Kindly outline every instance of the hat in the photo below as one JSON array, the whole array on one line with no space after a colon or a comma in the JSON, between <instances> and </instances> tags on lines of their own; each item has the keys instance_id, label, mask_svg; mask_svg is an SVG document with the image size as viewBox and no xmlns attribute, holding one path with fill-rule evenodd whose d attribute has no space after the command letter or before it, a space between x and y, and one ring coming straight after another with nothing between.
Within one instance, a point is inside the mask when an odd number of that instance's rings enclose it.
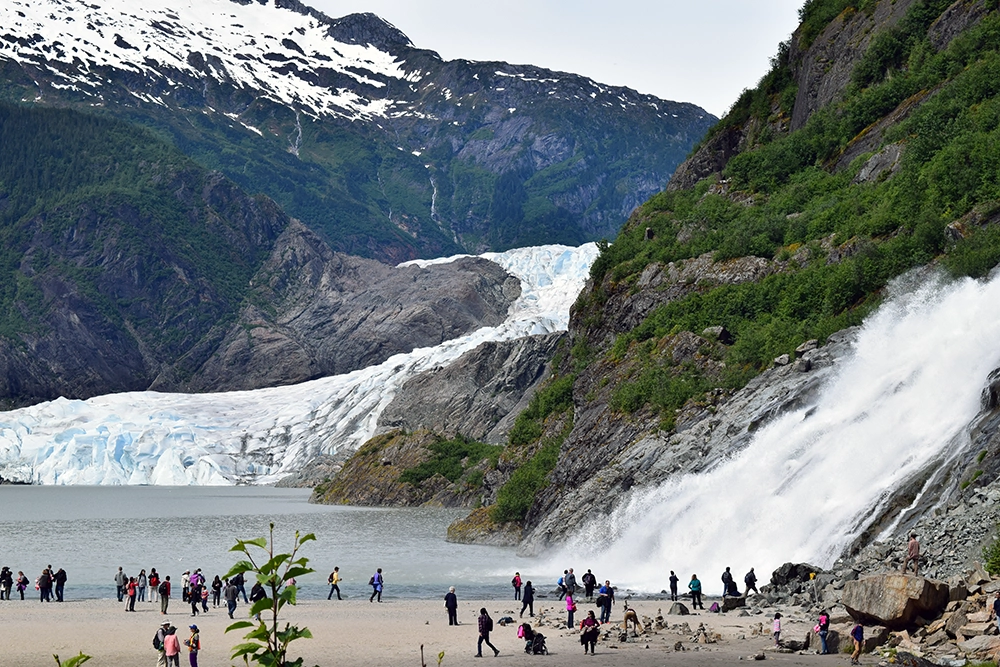
<instances>
[{"instance_id":1,"label":"hat","mask_svg":"<svg viewBox=\"0 0 1000 667\"><path fill-rule=\"evenodd\" d=\"M169 626L170 624L170 622L166 620L161 623L161 626Z\"/></svg>"},{"instance_id":2,"label":"hat","mask_svg":"<svg viewBox=\"0 0 1000 667\"><path fill-rule=\"evenodd\" d=\"M189 626L189 629L196 631L196 632L199 631L198 626L193 624Z\"/></svg>"}]
</instances>

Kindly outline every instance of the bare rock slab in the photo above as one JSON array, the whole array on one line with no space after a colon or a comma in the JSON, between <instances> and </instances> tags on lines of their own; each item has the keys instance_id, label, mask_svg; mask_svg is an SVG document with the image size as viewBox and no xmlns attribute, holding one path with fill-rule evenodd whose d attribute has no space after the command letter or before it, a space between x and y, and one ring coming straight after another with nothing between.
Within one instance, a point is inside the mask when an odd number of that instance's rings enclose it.
<instances>
[{"instance_id":1,"label":"bare rock slab","mask_svg":"<svg viewBox=\"0 0 1000 667\"><path fill-rule=\"evenodd\" d=\"M855 621L868 625L883 625L895 631L912 627L917 617L934 618L943 611L949 600L949 588L946 583L921 577L899 574L880 574L845 583L842 601L847 611Z\"/></svg>"}]
</instances>

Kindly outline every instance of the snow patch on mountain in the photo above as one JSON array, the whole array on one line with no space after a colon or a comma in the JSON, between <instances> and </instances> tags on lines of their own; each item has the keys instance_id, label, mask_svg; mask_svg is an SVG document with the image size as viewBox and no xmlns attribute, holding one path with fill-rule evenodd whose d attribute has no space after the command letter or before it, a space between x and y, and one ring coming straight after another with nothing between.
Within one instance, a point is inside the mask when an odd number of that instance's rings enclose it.
<instances>
[{"instance_id":1,"label":"snow patch on mountain","mask_svg":"<svg viewBox=\"0 0 1000 667\"><path fill-rule=\"evenodd\" d=\"M446 365L483 342L507 340L567 329L569 310L583 286L598 251L593 243L576 248L553 245L482 254L522 280L522 293L503 324L482 329L440 345L394 356L376 366L296 385L248 391L207 394L179 394L136 392L99 396L86 401L62 399L0 414L0 477L42 484L124 485L129 484L183 485L269 484L302 467L317 454L353 450L375 434L378 417L406 380L421 372ZM455 261L451 258L412 262L419 265Z\"/></svg>"},{"instance_id":2,"label":"snow patch on mountain","mask_svg":"<svg viewBox=\"0 0 1000 667\"><path fill-rule=\"evenodd\" d=\"M386 79L413 81L420 74L404 71L402 61L374 46L344 43L329 36L332 21L317 13L308 16L279 5L275 0L242 4L228 0L143 0L101 0L100 5L86 0L6 0L0 4L0 57L45 66L65 82L60 85L100 97L100 88L94 88L95 70L107 67L160 79L170 70L200 79L208 75L318 116L333 114L356 118L384 117L395 102L385 97ZM358 86L323 85L324 80L349 78L373 94L367 97L357 94ZM150 98L148 102L162 104L162 100Z\"/></svg>"}]
</instances>

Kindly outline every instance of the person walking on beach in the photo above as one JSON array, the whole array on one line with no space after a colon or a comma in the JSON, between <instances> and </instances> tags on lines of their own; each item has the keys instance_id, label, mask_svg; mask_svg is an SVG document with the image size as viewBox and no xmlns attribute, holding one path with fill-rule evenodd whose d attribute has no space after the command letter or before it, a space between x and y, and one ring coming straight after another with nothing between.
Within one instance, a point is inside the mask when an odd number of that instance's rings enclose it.
<instances>
[{"instance_id":1,"label":"person walking on beach","mask_svg":"<svg viewBox=\"0 0 1000 667\"><path fill-rule=\"evenodd\" d=\"M137 600L141 602L145 601L146 597L146 591L148 584L148 578L145 569L142 568L137 578L137 585L138 591Z\"/></svg>"},{"instance_id":2,"label":"person walking on beach","mask_svg":"<svg viewBox=\"0 0 1000 667\"><path fill-rule=\"evenodd\" d=\"M191 667L198 667L198 654L201 649L200 640L200 633L197 625L192 624L189 627L191 634L189 638L184 641L184 645L189 649L189 661Z\"/></svg>"},{"instance_id":3,"label":"person walking on beach","mask_svg":"<svg viewBox=\"0 0 1000 667\"><path fill-rule=\"evenodd\" d=\"M247 595L245 588L245 578L242 572L236 575L233 579L238 591L242 595L245 604L248 604L248 600Z\"/></svg>"},{"instance_id":4,"label":"person walking on beach","mask_svg":"<svg viewBox=\"0 0 1000 667\"><path fill-rule=\"evenodd\" d=\"M522 581L519 572L515 572L515 574L511 581L511 583L514 589L514 600L520 600L521 598Z\"/></svg>"},{"instance_id":5,"label":"person walking on beach","mask_svg":"<svg viewBox=\"0 0 1000 667\"><path fill-rule=\"evenodd\" d=\"M167 663L167 660L165 652L165 639L170 625L170 621L163 621L154 636L153 643L153 647L158 651L157 667L166 667Z\"/></svg>"},{"instance_id":6,"label":"person walking on beach","mask_svg":"<svg viewBox=\"0 0 1000 667\"><path fill-rule=\"evenodd\" d=\"M228 580L225 589L223 597L225 598L229 618L234 618L234 613L237 606L238 591L232 580Z\"/></svg>"},{"instance_id":7,"label":"person walking on beach","mask_svg":"<svg viewBox=\"0 0 1000 667\"><path fill-rule=\"evenodd\" d=\"M459 625L457 618L457 597L455 591L455 587L451 586L444 599L445 600L444 605L448 614L449 625Z\"/></svg>"},{"instance_id":8,"label":"person walking on beach","mask_svg":"<svg viewBox=\"0 0 1000 667\"><path fill-rule=\"evenodd\" d=\"M753 568L752 566L744 578L746 589L745 595L749 596L751 589L755 595L759 595L756 585L757 579Z\"/></svg>"},{"instance_id":9,"label":"person walking on beach","mask_svg":"<svg viewBox=\"0 0 1000 667\"><path fill-rule=\"evenodd\" d=\"M151 568L148 578L149 592L149 602L154 603L157 601L157 592L160 582L160 578L155 568Z\"/></svg>"},{"instance_id":10,"label":"person walking on beach","mask_svg":"<svg viewBox=\"0 0 1000 667\"><path fill-rule=\"evenodd\" d=\"M40 601L45 602L51 602L52 582L52 578L51 571L47 568L42 570L42 573L38 580L38 584L40 595Z\"/></svg>"},{"instance_id":11,"label":"person walking on beach","mask_svg":"<svg viewBox=\"0 0 1000 667\"><path fill-rule=\"evenodd\" d=\"M589 568L586 573L582 577L582 582L584 586L585 594L587 599L591 601L597 583L597 579Z\"/></svg>"},{"instance_id":12,"label":"person walking on beach","mask_svg":"<svg viewBox=\"0 0 1000 667\"><path fill-rule=\"evenodd\" d=\"M584 648L584 654L586 655L589 647L590 654L593 655L598 637L600 633L599 624L595 616L593 611L587 611L587 617L582 620L580 626L580 641Z\"/></svg>"},{"instance_id":13,"label":"person walking on beach","mask_svg":"<svg viewBox=\"0 0 1000 667\"><path fill-rule=\"evenodd\" d=\"M254 604L261 600L265 599L267 596L266 592L262 584L258 581L252 586L250 597L250 602ZM255 620L260 620L260 613L258 612L254 617Z\"/></svg>"},{"instance_id":14,"label":"person walking on beach","mask_svg":"<svg viewBox=\"0 0 1000 667\"><path fill-rule=\"evenodd\" d=\"M60 567L53 576L53 581L55 585L55 597L57 602L64 602L64 591L66 582L68 577L64 569Z\"/></svg>"},{"instance_id":15,"label":"person walking on beach","mask_svg":"<svg viewBox=\"0 0 1000 667\"><path fill-rule=\"evenodd\" d=\"M170 625L167 630L164 640L164 650L168 667L179 667L179 662L180 644L179 639L176 635L176 626Z\"/></svg>"},{"instance_id":16,"label":"person walking on beach","mask_svg":"<svg viewBox=\"0 0 1000 667\"><path fill-rule=\"evenodd\" d=\"M189 582L188 599L191 605L192 617L196 616L199 612L199 604L201 600L201 593L202 591L200 583L199 584L196 579L192 586Z\"/></svg>"},{"instance_id":17,"label":"person walking on beach","mask_svg":"<svg viewBox=\"0 0 1000 667\"><path fill-rule=\"evenodd\" d=\"M328 582L331 587L327 600L331 600L334 592L336 592L338 600L342 600L339 584L341 578L339 574L339 567L335 566L328 578Z\"/></svg>"},{"instance_id":18,"label":"person walking on beach","mask_svg":"<svg viewBox=\"0 0 1000 667\"><path fill-rule=\"evenodd\" d=\"M693 574L688 586L692 596L692 609L704 609L701 598L702 590L702 585L696 574Z\"/></svg>"},{"instance_id":19,"label":"person walking on beach","mask_svg":"<svg viewBox=\"0 0 1000 667\"><path fill-rule=\"evenodd\" d=\"M567 592L565 584L565 580L568 570L564 570L563 576L560 576L557 581L557 585L560 589L559 600L562 601Z\"/></svg>"},{"instance_id":20,"label":"person walking on beach","mask_svg":"<svg viewBox=\"0 0 1000 667\"><path fill-rule=\"evenodd\" d=\"M482 657L482 645L485 644L494 651L494 657L498 656L500 652L489 640L489 635L493 628L493 620L489 615L485 607L480 609L480 615L478 619L478 625L479 635L477 647L477 653L476 657Z\"/></svg>"},{"instance_id":21,"label":"person walking on beach","mask_svg":"<svg viewBox=\"0 0 1000 667\"><path fill-rule=\"evenodd\" d=\"M9 567L5 566L0 571L0 600L5 599L9 601L10 599L10 595L13 585L13 574Z\"/></svg>"},{"instance_id":22,"label":"person walking on beach","mask_svg":"<svg viewBox=\"0 0 1000 667\"><path fill-rule=\"evenodd\" d=\"M522 606L519 617L523 617L523 611L527 608L531 617L534 617L533 609L534 589L530 580L525 583L522 598Z\"/></svg>"},{"instance_id":23,"label":"person walking on beach","mask_svg":"<svg viewBox=\"0 0 1000 667\"><path fill-rule=\"evenodd\" d=\"M910 562L913 562L913 568L914 576L919 576L918 572L920 556L920 550L919 543L917 540L917 536L914 532L910 537L907 546L907 555L903 562L902 573L906 574Z\"/></svg>"},{"instance_id":24,"label":"person walking on beach","mask_svg":"<svg viewBox=\"0 0 1000 667\"><path fill-rule=\"evenodd\" d=\"M123 567L119 566L118 571L115 576L114 579L116 586L117 598L119 602L123 602L128 581L128 578L123 571Z\"/></svg>"},{"instance_id":25,"label":"person walking on beach","mask_svg":"<svg viewBox=\"0 0 1000 667\"><path fill-rule=\"evenodd\" d=\"M671 570L669 579L670 591L670 597L671 601L678 601L678 587L679 579L676 575L674 571Z\"/></svg>"},{"instance_id":26,"label":"person walking on beach","mask_svg":"<svg viewBox=\"0 0 1000 667\"><path fill-rule=\"evenodd\" d=\"M380 604L383 589L384 581L382 574L382 568L377 568L376 572L370 579L369 585L371 585L373 589L372 593L370 597L370 602L374 601L376 596Z\"/></svg>"},{"instance_id":27,"label":"person walking on beach","mask_svg":"<svg viewBox=\"0 0 1000 667\"><path fill-rule=\"evenodd\" d=\"M158 587L158 591L160 599L161 613L165 615L167 611L171 593L171 586L170 577L168 574Z\"/></svg>"},{"instance_id":28,"label":"person walking on beach","mask_svg":"<svg viewBox=\"0 0 1000 667\"><path fill-rule=\"evenodd\" d=\"M574 615L577 610L577 607L571 594L567 594L565 599L566 603L567 617L567 627L572 630L575 626L574 621Z\"/></svg>"}]
</instances>

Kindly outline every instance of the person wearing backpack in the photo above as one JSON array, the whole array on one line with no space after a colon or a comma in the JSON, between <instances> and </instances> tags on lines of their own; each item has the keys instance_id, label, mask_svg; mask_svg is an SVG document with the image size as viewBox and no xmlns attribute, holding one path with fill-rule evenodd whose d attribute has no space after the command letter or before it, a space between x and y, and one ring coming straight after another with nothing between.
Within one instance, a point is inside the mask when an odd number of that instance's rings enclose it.
<instances>
[{"instance_id":1,"label":"person wearing backpack","mask_svg":"<svg viewBox=\"0 0 1000 667\"><path fill-rule=\"evenodd\" d=\"M749 571L744 578L744 582L746 587L746 591L745 595L748 596L751 590L756 594L754 595L759 595L756 585L757 579L753 567L751 567Z\"/></svg>"},{"instance_id":2,"label":"person wearing backpack","mask_svg":"<svg viewBox=\"0 0 1000 667\"><path fill-rule=\"evenodd\" d=\"M249 604L247 594L245 588L245 578L242 572L239 572L232 580L235 585L236 585L238 593L242 594L243 599L245 604Z\"/></svg>"},{"instance_id":3,"label":"person wearing backpack","mask_svg":"<svg viewBox=\"0 0 1000 667\"><path fill-rule=\"evenodd\" d=\"M149 592L149 602L154 603L157 601L157 594L160 583L160 578L155 568L151 568L148 578Z\"/></svg>"},{"instance_id":4,"label":"person wearing backpack","mask_svg":"<svg viewBox=\"0 0 1000 667\"><path fill-rule=\"evenodd\" d=\"M860 624L856 624L851 631L851 636L855 646L855 649L851 657L851 665L860 665L859 658L861 653L864 636L863 626Z\"/></svg>"},{"instance_id":5,"label":"person wearing backpack","mask_svg":"<svg viewBox=\"0 0 1000 667\"><path fill-rule=\"evenodd\" d=\"M168 574L158 587L158 592L160 597L161 607L161 614L166 615L170 598L171 590L170 576Z\"/></svg>"},{"instance_id":6,"label":"person wearing backpack","mask_svg":"<svg viewBox=\"0 0 1000 667\"><path fill-rule=\"evenodd\" d=\"M514 600L520 600L521 598L522 581L519 572L515 572L515 574L511 581L511 583L514 589Z\"/></svg>"},{"instance_id":7,"label":"person wearing backpack","mask_svg":"<svg viewBox=\"0 0 1000 667\"><path fill-rule=\"evenodd\" d=\"M522 598L522 607L520 613L520 617L523 617L523 611L527 608L531 617L534 617L533 608L534 589L530 580L525 583Z\"/></svg>"},{"instance_id":8,"label":"person wearing backpack","mask_svg":"<svg viewBox=\"0 0 1000 667\"><path fill-rule=\"evenodd\" d=\"M593 597L593 594L596 587L597 581L595 576L589 568L586 573L582 577L582 582L584 586L586 598L590 601Z\"/></svg>"},{"instance_id":9,"label":"person wearing backpack","mask_svg":"<svg viewBox=\"0 0 1000 667\"><path fill-rule=\"evenodd\" d=\"M154 635L152 642L154 649L158 651L157 667L166 667L167 661L164 644L164 641L171 622L164 620Z\"/></svg>"},{"instance_id":10,"label":"person wearing backpack","mask_svg":"<svg viewBox=\"0 0 1000 667\"><path fill-rule=\"evenodd\" d=\"M559 598L558 599L562 601L567 592L565 584L565 575L568 574L568 570L564 570L563 576L559 577L556 583L560 590Z\"/></svg>"},{"instance_id":11,"label":"person wearing backpack","mask_svg":"<svg viewBox=\"0 0 1000 667\"><path fill-rule=\"evenodd\" d=\"M482 657L482 645L485 644L494 651L494 657L498 656L500 652L489 640L489 635L493 628L493 620L489 615L485 607L480 609L480 615L478 621L478 625L479 635L477 647L477 653L476 657Z\"/></svg>"},{"instance_id":12,"label":"person wearing backpack","mask_svg":"<svg viewBox=\"0 0 1000 667\"><path fill-rule=\"evenodd\" d=\"M328 583L331 587L327 600L331 600L335 591L339 600L342 600L341 593L339 586L339 583L341 579L339 572L339 566L335 566L328 578Z\"/></svg>"}]
</instances>

